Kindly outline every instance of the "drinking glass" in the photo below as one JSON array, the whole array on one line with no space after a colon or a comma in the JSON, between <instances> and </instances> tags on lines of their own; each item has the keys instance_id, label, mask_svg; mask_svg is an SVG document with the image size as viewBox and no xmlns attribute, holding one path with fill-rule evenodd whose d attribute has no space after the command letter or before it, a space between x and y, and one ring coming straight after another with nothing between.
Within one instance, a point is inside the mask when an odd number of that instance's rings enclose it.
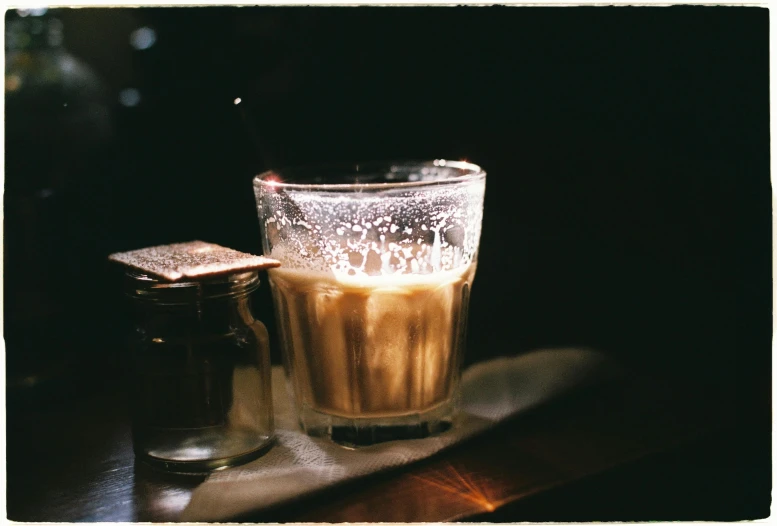
<instances>
[{"instance_id":1,"label":"drinking glass","mask_svg":"<svg viewBox=\"0 0 777 526\"><path fill-rule=\"evenodd\" d=\"M301 427L310 435L327 437L344 445L356 446L403 438L419 438L439 433L455 424L461 361L465 345L469 296L475 273L482 218L486 174L479 166L465 162L438 160L423 162L374 163L309 167L265 172L253 179L265 255L282 261L282 267L268 270L287 381Z\"/></svg>"}]
</instances>

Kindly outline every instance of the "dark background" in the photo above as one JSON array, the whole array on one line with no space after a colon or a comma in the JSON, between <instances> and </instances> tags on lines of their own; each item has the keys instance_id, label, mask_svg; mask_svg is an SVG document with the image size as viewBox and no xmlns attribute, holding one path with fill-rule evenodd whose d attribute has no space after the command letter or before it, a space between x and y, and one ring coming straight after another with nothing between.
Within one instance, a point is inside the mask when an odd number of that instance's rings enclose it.
<instances>
[{"instance_id":1,"label":"dark background","mask_svg":"<svg viewBox=\"0 0 777 526\"><path fill-rule=\"evenodd\" d=\"M322 161L418 158L468 159L489 172L478 272L471 299L468 362L554 345L587 345L603 350L635 370L648 369L682 377L712 379L729 388L739 407L738 417L763 459L763 471L742 473L744 481L768 480L771 419L771 206L769 130L768 10L759 8L657 7L175 8L49 10L63 24L64 48L86 68L70 87L22 102L11 93L6 69L6 158L4 248L5 331L9 404L55 404L88 390L116 388L124 321L119 275L106 261L108 253L197 238L254 253L262 251L250 179L264 169ZM266 283L254 299L255 313L275 333ZM139 51L130 45L130 34L141 26L155 30L155 44ZM137 90L137 105L121 104L120 94L129 87Z\"/></svg>"}]
</instances>

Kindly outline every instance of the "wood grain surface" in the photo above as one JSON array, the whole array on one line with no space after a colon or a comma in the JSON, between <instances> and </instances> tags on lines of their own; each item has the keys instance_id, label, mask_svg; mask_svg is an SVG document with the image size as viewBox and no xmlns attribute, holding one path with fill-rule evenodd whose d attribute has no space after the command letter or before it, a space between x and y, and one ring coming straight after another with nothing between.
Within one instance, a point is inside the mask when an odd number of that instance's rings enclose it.
<instances>
[{"instance_id":1,"label":"wood grain surface","mask_svg":"<svg viewBox=\"0 0 777 526\"><path fill-rule=\"evenodd\" d=\"M519 508L514 516L499 515L530 496L547 495L550 501L537 513L553 519L553 494L567 486L585 489L586 480L619 467L629 476L628 466L649 459L658 452L691 448L735 423L734 406L726 392L689 386L679 386L644 377L598 387L521 415L486 433L417 464L337 486L290 504L234 520L257 522L429 522L495 518L512 521L522 521ZM17 521L98 521L102 522L175 521L204 477L166 475L135 463L131 448L131 433L122 396L110 391L66 401L48 409L16 408L8 411L8 518Z\"/></svg>"}]
</instances>

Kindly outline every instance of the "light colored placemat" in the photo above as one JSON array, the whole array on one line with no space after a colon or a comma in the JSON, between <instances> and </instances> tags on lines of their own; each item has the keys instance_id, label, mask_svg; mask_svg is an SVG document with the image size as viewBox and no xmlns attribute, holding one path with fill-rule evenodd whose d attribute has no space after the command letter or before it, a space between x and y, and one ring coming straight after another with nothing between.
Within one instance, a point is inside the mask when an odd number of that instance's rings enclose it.
<instances>
[{"instance_id":1,"label":"light colored placemat","mask_svg":"<svg viewBox=\"0 0 777 526\"><path fill-rule=\"evenodd\" d=\"M182 521L223 521L245 513L258 511L342 482L423 459L464 439L479 433L502 420L588 384L614 377L618 369L600 353L588 349L558 348L539 350L513 357L496 359L474 365L464 372L462 380L462 413L454 428L435 437L389 442L352 450L341 447L324 439L309 437L299 430L287 392L281 368L275 367L272 374L277 443L266 455L248 464L213 474L195 490L181 517Z\"/></svg>"}]
</instances>

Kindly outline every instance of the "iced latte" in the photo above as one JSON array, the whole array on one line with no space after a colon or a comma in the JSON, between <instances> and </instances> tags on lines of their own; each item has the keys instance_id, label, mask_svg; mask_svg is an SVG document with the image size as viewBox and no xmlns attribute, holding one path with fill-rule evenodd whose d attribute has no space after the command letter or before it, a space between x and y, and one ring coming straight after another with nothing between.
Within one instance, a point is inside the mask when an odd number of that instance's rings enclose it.
<instances>
[{"instance_id":1,"label":"iced latte","mask_svg":"<svg viewBox=\"0 0 777 526\"><path fill-rule=\"evenodd\" d=\"M474 276L474 264L462 269L423 276L336 278L311 272L278 269L272 271L271 278L282 344L286 353L296 400L309 409L348 418L404 416L427 411L451 399L464 343L469 290Z\"/></svg>"},{"instance_id":2,"label":"iced latte","mask_svg":"<svg viewBox=\"0 0 777 526\"><path fill-rule=\"evenodd\" d=\"M284 364L301 425L309 434L323 434L341 442L361 444L395 438L423 436L443 429L442 422L450 424L454 415L460 364L465 345L469 296L475 273L485 176L475 165L464 165L443 170L439 165L415 165L405 171L388 171L400 184L379 184L345 185L278 184L277 174L257 180L257 198L266 253L282 261L282 266L269 272ZM420 172L420 184L407 184L415 171ZM424 170L432 173L428 185L423 184Z\"/></svg>"}]
</instances>

